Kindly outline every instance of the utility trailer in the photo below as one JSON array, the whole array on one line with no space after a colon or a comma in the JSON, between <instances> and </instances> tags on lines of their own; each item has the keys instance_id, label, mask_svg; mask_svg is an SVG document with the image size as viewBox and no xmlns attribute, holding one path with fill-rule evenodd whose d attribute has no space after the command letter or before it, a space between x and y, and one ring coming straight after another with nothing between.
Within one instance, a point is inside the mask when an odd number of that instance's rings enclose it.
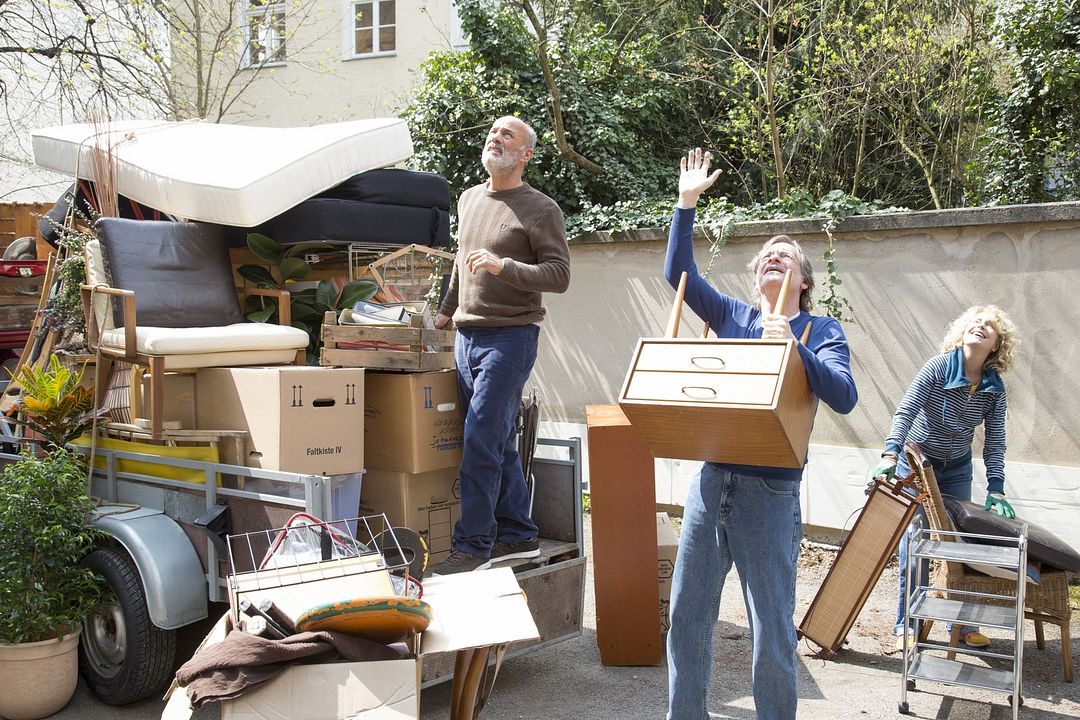
<instances>
[{"instance_id":1,"label":"utility trailer","mask_svg":"<svg viewBox=\"0 0 1080 720\"><path fill-rule=\"evenodd\" d=\"M180 659L176 657L177 635L182 628L207 619L211 604L228 602L226 536L281 528L294 513L305 512L323 519L334 516L335 489L333 477L282 472L111 449L96 449L93 494L102 501L93 523L106 532L106 539L82 561L105 578L111 590L110 602L86 623L80 645L80 673L100 700L117 706L155 695L170 680ZM515 563L514 569L540 632L539 639L510 644L504 657L521 655L580 635L584 600L585 562L582 530L580 440L537 439L548 456L533 459L534 518L540 529L541 557ZM422 687L450 680L454 671L454 653L424 656ZM152 476L120 468L133 461L157 465ZM14 462L19 455L0 451L0 462ZM4 447L10 451L16 440L2 421L8 437Z\"/></svg>"}]
</instances>

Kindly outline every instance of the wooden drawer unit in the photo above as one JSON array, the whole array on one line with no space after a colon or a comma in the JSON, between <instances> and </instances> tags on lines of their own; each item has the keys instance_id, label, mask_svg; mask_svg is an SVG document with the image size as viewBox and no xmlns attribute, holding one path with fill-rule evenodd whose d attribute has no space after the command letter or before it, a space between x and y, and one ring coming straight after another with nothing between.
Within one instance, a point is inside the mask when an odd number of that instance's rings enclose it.
<instances>
[{"instance_id":1,"label":"wooden drawer unit","mask_svg":"<svg viewBox=\"0 0 1080 720\"><path fill-rule=\"evenodd\" d=\"M655 457L794 468L804 465L816 404L794 341L660 338L639 340L618 402Z\"/></svg>"}]
</instances>

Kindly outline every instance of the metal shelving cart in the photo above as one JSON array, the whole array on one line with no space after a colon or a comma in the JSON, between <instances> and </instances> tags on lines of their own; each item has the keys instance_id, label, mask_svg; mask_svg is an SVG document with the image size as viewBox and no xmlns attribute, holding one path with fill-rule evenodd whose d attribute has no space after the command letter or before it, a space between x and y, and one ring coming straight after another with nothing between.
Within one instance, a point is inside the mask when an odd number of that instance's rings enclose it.
<instances>
[{"instance_id":1,"label":"metal shelving cart","mask_svg":"<svg viewBox=\"0 0 1080 720\"><path fill-rule=\"evenodd\" d=\"M915 689L915 681L919 679L947 684L980 688L1009 694L1014 720L1023 702L1021 693L1024 632L1024 611L1027 559L1027 525L1014 539L926 528L924 519L919 515L909 528L908 538L910 550L906 567L908 595L905 605L904 658L899 713L910 714L906 692ZM925 583L917 569L923 561L958 562L988 569L996 568L1016 575L1016 594L1012 596L938 588ZM935 621L1003 629L1013 633L1012 654L929 642L923 630ZM957 652L990 660L1006 660L1012 665L1009 669L953 659ZM998 545L979 544L990 540Z\"/></svg>"}]
</instances>

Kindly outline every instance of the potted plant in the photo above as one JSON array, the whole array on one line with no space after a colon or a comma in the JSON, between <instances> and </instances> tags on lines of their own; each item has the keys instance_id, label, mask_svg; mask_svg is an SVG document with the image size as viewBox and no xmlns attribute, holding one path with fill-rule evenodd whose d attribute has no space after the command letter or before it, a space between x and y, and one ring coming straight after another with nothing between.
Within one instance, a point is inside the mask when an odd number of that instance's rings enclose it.
<instances>
[{"instance_id":1,"label":"potted plant","mask_svg":"<svg viewBox=\"0 0 1080 720\"><path fill-rule=\"evenodd\" d=\"M81 374L63 367L54 356L46 369L25 369L17 375L24 393L19 406L23 424L39 433L39 451L26 447L19 459L0 470L0 597L0 705L0 715L11 720L24 720L52 715L68 703L76 688L78 640L83 619L101 603L105 584L92 570L78 566L81 558L93 548L98 533L89 522L94 504L86 492L86 466L81 457L63 444L85 431L95 415L92 392L80 386Z\"/></svg>"},{"instance_id":2,"label":"potted plant","mask_svg":"<svg viewBox=\"0 0 1080 720\"><path fill-rule=\"evenodd\" d=\"M268 265L245 264L237 268L237 273L257 287L290 290L290 299L292 324L308 332L310 341L307 353L309 364L318 364L318 347L323 319L326 312L350 308L359 300L369 300L378 290L378 285L368 280L348 281L339 289L334 282L323 280L313 287L296 290L291 286L308 278L312 268L304 257L307 252L332 250L336 247L328 243L316 242L283 246L267 236L251 232L247 237L247 244L252 253ZM252 299L259 306L247 313L247 318L254 322L267 322L276 317L277 309L274 300Z\"/></svg>"}]
</instances>

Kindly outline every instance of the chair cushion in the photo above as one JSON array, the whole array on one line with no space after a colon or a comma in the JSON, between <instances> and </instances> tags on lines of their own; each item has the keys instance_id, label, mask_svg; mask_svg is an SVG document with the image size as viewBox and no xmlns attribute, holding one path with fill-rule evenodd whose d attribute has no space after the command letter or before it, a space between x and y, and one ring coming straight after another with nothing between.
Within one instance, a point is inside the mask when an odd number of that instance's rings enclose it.
<instances>
[{"instance_id":1,"label":"chair cushion","mask_svg":"<svg viewBox=\"0 0 1080 720\"><path fill-rule=\"evenodd\" d=\"M951 496L942 495L946 509L958 530L962 532L1003 537L1016 537L1025 521L1019 519L1008 519L986 510L980 505ZM1080 571L1080 554L1066 543L1050 532L1028 521L1029 559L1037 560L1046 565L1064 570L1075 572ZM981 542L995 544L990 540L982 540Z\"/></svg>"},{"instance_id":2,"label":"chair cushion","mask_svg":"<svg viewBox=\"0 0 1080 720\"><path fill-rule=\"evenodd\" d=\"M86 284L93 286L109 286L108 276L100 243L96 238L87 241L84 246L84 253ZM112 330L115 326L109 295L99 294L93 299L93 312L102 330Z\"/></svg>"},{"instance_id":3,"label":"chair cushion","mask_svg":"<svg viewBox=\"0 0 1080 720\"><path fill-rule=\"evenodd\" d=\"M136 346L139 353L147 355L188 355L216 353L272 351L294 351L308 346L309 336L305 331L294 327L269 324L240 322L236 324L217 327L169 328L140 326L136 328ZM102 334L100 346L114 352L124 352L124 334L122 329L116 329Z\"/></svg>"},{"instance_id":4,"label":"chair cushion","mask_svg":"<svg viewBox=\"0 0 1080 720\"><path fill-rule=\"evenodd\" d=\"M102 218L95 225L103 249L112 287L134 291L136 300L136 318L139 325L163 328L192 328L229 325L242 322L243 318L232 273L228 251L216 227L205 224Z\"/></svg>"}]
</instances>

